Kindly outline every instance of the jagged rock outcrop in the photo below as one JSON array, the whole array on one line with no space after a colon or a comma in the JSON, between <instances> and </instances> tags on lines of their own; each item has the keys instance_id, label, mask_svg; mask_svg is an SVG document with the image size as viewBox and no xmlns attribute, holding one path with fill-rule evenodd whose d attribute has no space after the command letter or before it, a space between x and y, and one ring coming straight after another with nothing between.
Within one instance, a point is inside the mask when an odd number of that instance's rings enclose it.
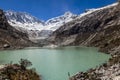
<instances>
[{"instance_id":1,"label":"jagged rock outcrop","mask_svg":"<svg viewBox=\"0 0 120 80\"><path fill-rule=\"evenodd\" d=\"M0 49L13 48L20 48L29 46L33 44L33 43L29 41L27 35L26 34L19 31L14 28L8 24L7 20L3 12L4 11L0 9Z\"/></svg>"}]
</instances>

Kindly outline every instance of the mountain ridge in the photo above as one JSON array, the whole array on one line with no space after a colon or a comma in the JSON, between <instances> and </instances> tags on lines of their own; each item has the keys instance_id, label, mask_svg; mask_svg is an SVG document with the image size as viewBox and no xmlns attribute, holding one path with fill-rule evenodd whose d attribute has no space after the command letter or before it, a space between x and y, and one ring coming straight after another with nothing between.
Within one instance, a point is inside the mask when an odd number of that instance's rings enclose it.
<instances>
[{"instance_id":1,"label":"mountain ridge","mask_svg":"<svg viewBox=\"0 0 120 80\"><path fill-rule=\"evenodd\" d=\"M78 36L75 35L77 34L84 34L85 32L85 35L87 31L88 35L90 31L92 33L100 31L104 25L105 24L108 23L109 20L108 18L108 21L105 21L104 18L106 18L105 14L106 15L108 16L108 13L112 13L110 12L115 9L113 8L117 6L117 3L115 3L113 4L106 7L101 8L93 10L87 13L85 13L81 15L74 20L62 26L51 35L54 36L54 39L52 40L56 39L55 42L57 45L57 39L58 37L58 41L61 42L65 42L63 38L66 37L70 36L71 35L72 35L76 38L74 38L75 40ZM59 41L60 36L61 38ZM109 18L111 16L110 14ZM60 44L63 45L65 44ZM101 23L105 23L103 24ZM66 39L68 38L64 38ZM69 44L71 44L70 42ZM102 20L103 18L103 21Z\"/></svg>"},{"instance_id":2,"label":"mountain ridge","mask_svg":"<svg viewBox=\"0 0 120 80\"><path fill-rule=\"evenodd\" d=\"M67 22L70 22L65 20L69 20L73 18L77 17L77 15L73 14L70 12L65 12L63 15L49 19L46 21L41 20L33 16L28 13L24 12L19 12L11 11L7 10L9 11L5 11L5 14L7 18L9 23L13 26L15 26L15 24L20 27L25 26L23 28L26 27L30 27L31 24L31 27L36 27L40 26L41 27L34 29L36 30L40 30L42 28L43 29L44 27L44 30L48 30L47 27L51 28L51 24L54 25L56 25L57 27L56 23L57 21L57 24L61 24L59 25L57 26L61 26L60 25ZM23 25L19 25L21 22ZM31 28L30 30L35 30ZM28 25L26 24L26 23L28 23ZM25 24L27 25L24 25L24 23ZM36 24L37 23L39 24Z\"/></svg>"}]
</instances>

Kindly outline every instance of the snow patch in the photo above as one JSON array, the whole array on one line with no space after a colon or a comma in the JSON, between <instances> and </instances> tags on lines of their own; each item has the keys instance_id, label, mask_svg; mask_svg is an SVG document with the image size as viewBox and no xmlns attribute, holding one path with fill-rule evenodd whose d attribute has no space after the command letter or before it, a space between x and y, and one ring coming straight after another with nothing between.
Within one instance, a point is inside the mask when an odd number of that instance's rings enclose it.
<instances>
[{"instance_id":1,"label":"snow patch","mask_svg":"<svg viewBox=\"0 0 120 80\"><path fill-rule=\"evenodd\" d=\"M96 8L88 9L87 10L87 11L79 15L79 19L80 18L87 15L99 10L101 10L112 7L118 5L118 3L113 3L113 4L100 8L94 9Z\"/></svg>"}]
</instances>

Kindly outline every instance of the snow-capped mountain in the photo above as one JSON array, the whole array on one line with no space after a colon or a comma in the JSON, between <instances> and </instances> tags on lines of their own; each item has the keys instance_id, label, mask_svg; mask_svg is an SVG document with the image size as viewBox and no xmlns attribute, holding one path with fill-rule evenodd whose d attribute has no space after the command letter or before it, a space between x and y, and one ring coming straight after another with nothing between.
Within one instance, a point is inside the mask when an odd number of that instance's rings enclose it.
<instances>
[{"instance_id":1,"label":"snow-capped mountain","mask_svg":"<svg viewBox=\"0 0 120 80\"><path fill-rule=\"evenodd\" d=\"M10 11L6 11L6 15L8 20L14 20L21 23L41 23L42 25L43 22L36 18L27 13L23 12L18 12Z\"/></svg>"},{"instance_id":2,"label":"snow-capped mountain","mask_svg":"<svg viewBox=\"0 0 120 80\"><path fill-rule=\"evenodd\" d=\"M104 38L106 38L107 33L108 35L108 30L110 31L114 30L113 27L115 27L120 24L119 21L120 17L119 19L119 14L120 10L119 12L120 5L117 3L116 3L100 8L94 9L90 9L81 14L75 19L70 22L65 24L65 25L62 26L58 29L48 38L49 42L51 42L51 44L60 45L64 46L65 45L84 45L88 44L89 46L89 43L93 42L92 40L96 38L96 41L98 41L98 38L99 38L104 35L105 35ZM81 39L84 37L85 40ZM99 35L99 33L100 33L102 34ZM103 31L107 30L106 31L106 32ZM97 35L98 35L100 36L98 37ZM102 40L101 38L100 40ZM113 28L110 28L111 27ZM109 28L111 29L108 29Z\"/></svg>"},{"instance_id":3,"label":"snow-capped mountain","mask_svg":"<svg viewBox=\"0 0 120 80\"><path fill-rule=\"evenodd\" d=\"M28 30L41 30L43 28L44 22L43 21L38 19L35 17L30 15L30 14L24 12L20 12L10 11L11 10L7 11L6 10L5 14L10 25L14 26L16 28L22 28Z\"/></svg>"},{"instance_id":4,"label":"snow-capped mountain","mask_svg":"<svg viewBox=\"0 0 120 80\"><path fill-rule=\"evenodd\" d=\"M7 18L9 24L11 25L20 31L27 33L30 39L36 38L39 39L47 38L50 34L61 26L68 22L72 21L73 20L77 17L77 15L70 13L72 12L67 12L64 14L60 16L50 19L46 21L40 20L37 18L27 13L23 12L18 12L12 11L8 10L10 11L5 11L5 14Z\"/></svg>"},{"instance_id":5,"label":"snow-capped mountain","mask_svg":"<svg viewBox=\"0 0 120 80\"><path fill-rule=\"evenodd\" d=\"M28 33L29 38L32 39L41 39L41 38L43 39L49 37L49 35L51 35L53 31L55 31L63 25L67 23L76 19L80 19L81 21L82 22L85 18L86 20L86 15L92 14L93 12L101 10L107 8L117 5L117 3L113 3L115 4L110 5L100 8L95 9L93 8L94 9L89 9L87 10L83 13L79 15L72 14L71 12L67 12L64 14L60 16L50 19L46 21L40 20L37 18L27 13L23 12L7 11L6 10L5 14L10 25L11 25L20 31Z\"/></svg>"},{"instance_id":6,"label":"snow-capped mountain","mask_svg":"<svg viewBox=\"0 0 120 80\"><path fill-rule=\"evenodd\" d=\"M38 31L45 30L50 30L54 31L60 27L62 25L76 18L78 16L71 13L72 12L67 12L63 15L50 19L45 22L45 21L40 20L37 18L27 13L23 12L8 11L6 11L5 14L8 20L8 21L12 26L19 27L23 28L27 30L40 30Z\"/></svg>"},{"instance_id":7,"label":"snow-capped mountain","mask_svg":"<svg viewBox=\"0 0 120 80\"><path fill-rule=\"evenodd\" d=\"M47 20L45 23L47 27L47 30L51 30L54 31L60 27L61 26L68 22L72 21L73 20L78 16L74 14L73 14L70 12L66 12L65 14L51 19Z\"/></svg>"}]
</instances>

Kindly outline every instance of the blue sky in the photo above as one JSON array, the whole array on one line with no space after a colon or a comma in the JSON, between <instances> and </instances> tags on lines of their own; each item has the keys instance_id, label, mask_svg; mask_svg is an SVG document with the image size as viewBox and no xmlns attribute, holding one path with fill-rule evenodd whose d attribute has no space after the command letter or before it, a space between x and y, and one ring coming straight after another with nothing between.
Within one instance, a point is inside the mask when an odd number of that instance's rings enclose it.
<instances>
[{"instance_id":1,"label":"blue sky","mask_svg":"<svg viewBox=\"0 0 120 80\"><path fill-rule=\"evenodd\" d=\"M70 11L76 14L80 14L80 13L84 12L85 9L96 8L108 5L109 4L116 2L116 0L1 0L0 3L0 8L4 10L11 10L18 11L27 12L33 15L34 16L40 18L38 19L46 20L50 18L58 16L64 14L64 12L69 11Z\"/></svg>"}]
</instances>

